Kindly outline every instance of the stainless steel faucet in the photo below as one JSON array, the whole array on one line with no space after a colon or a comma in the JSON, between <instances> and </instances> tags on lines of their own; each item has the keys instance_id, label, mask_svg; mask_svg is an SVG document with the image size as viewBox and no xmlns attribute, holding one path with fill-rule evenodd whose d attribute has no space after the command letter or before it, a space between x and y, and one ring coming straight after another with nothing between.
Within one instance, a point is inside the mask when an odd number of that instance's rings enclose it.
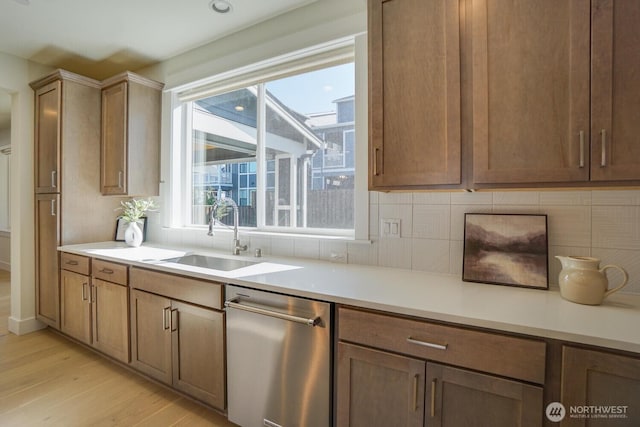
<instances>
[{"instance_id":1,"label":"stainless steel faucet","mask_svg":"<svg viewBox=\"0 0 640 427\"><path fill-rule=\"evenodd\" d=\"M239 212L238 206L235 201L231 198L223 196L215 201L212 206L209 217L209 224L208 235L213 237L213 227L216 219L215 216L218 206L221 202L228 203L232 205L233 209L233 218L234 222L233 225L234 235L232 253L234 255L239 255L241 251L247 251L247 245L241 245L238 236Z\"/></svg>"}]
</instances>

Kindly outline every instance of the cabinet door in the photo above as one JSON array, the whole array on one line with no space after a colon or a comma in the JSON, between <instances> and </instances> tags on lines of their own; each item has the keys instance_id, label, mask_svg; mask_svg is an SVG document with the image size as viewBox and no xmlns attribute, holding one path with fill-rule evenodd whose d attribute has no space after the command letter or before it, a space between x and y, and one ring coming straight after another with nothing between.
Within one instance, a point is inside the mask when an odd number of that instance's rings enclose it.
<instances>
[{"instance_id":1,"label":"cabinet door","mask_svg":"<svg viewBox=\"0 0 640 427\"><path fill-rule=\"evenodd\" d=\"M432 363L427 363L426 374L426 426L463 427L485 426L500 427L538 427L542 425L543 403L543 388L514 381Z\"/></svg>"},{"instance_id":2,"label":"cabinet door","mask_svg":"<svg viewBox=\"0 0 640 427\"><path fill-rule=\"evenodd\" d=\"M100 351L126 363L129 363L129 296L127 287L93 278L92 287L92 302L93 346Z\"/></svg>"},{"instance_id":3,"label":"cabinet door","mask_svg":"<svg viewBox=\"0 0 640 427\"><path fill-rule=\"evenodd\" d=\"M62 85L61 81L55 81L36 90L35 97L35 193L51 193L60 192L60 178L59 173L61 133L61 97Z\"/></svg>"},{"instance_id":4,"label":"cabinet door","mask_svg":"<svg viewBox=\"0 0 640 427\"><path fill-rule=\"evenodd\" d=\"M131 291L131 363L137 369L150 376L168 384L172 384L170 314L171 304L169 299L133 289Z\"/></svg>"},{"instance_id":5,"label":"cabinet door","mask_svg":"<svg viewBox=\"0 0 640 427\"><path fill-rule=\"evenodd\" d=\"M104 195L122 195L127 194L127 152L128 82L122 82L102 90L102 133L101 156L101 190Z\"/></svg>"},{"instance_id":6,"label":"cabinet door","mask_svg":"<svg viewBox=\"0 0 640 427\"><path fill-rule=\"evenodd\" d=\"M223 313L202 308L189 304L172 301L171 318L173 373L173 386L198 399L220 409L225 409L225 376L224 353L224 328Z\"/></svg>"},{"instance_id":7,"label":"cabinet door","mask_svg":"<svg viewBox=\"0 0 640 427\"><path fill-rule=\"evenodd\" d=\"M591 175L593 181L622 180L640 180L640 122L638 112L640 108L640 37L638 26L640 19L640 2L630 1L597 0L592 2L592 84L591 88L592 104L592 148Z\"/></svg>"},{"instance_id":8,"label":"cabinet door","mask_svg":"<svg viewBox=\"0 0 640 427\"><path fill-rule=\"evenodd\" d=\"M91 344L91 313L90 290L90 281L88 276L65 270L61 270L60 274L61 292L60 290L61 298L60 328L62 332L87 344Z\"/></svg>"},{"instance_id":9,"label":"cabinet door","mask_svg":"<svg viewBox=\"0 0 640 427\"><path fill-rule=\"evenodd\" d=\"M59 204L60 198L59 194L41 194L36 196L35 222L36 256L35 262L36 268L35 274L36 288L36 310L37 318L52 327L59 328L59 257L57 248L60 244L60 219Z\"/></svg>"},{"instance_id":10,"label":"cabinet door","mask_svg":"<svg viewBox=\"0 0 640 427\"><path fill-rule=\"evenodd\" d=\"M447 184L460 184L461 157L460 66L460 20L458 0L369 0L369 46L370 124L369 181L371 189L402 188Z\"/></svg>"},{"instance_id":11,"label":"cabinet door","mask_svg":"<svg viewBox=\"0 0 640 427\"><path fill-rule=\"evenodd\" d=\"M425 362L389 353L340 342L338 346L337 407L337 426L354 427L422 426L424 417L424 396Z\"/></svg>"},{"instance_id":12,"label":"cabinet door","mask_svg":"<svg viewBox=\"0 0 640 427\"><path fill-rule=\"evenodd\" d=\"M506 2L495 0L468 0L467 12L471 20L467 43L471 48L472 88L473 179L475 183L512 183L585 181L589 179L589 141L590 13L589 2L578 0L561 1L553 0L517 0Z\"/></svg>"},{"instance_id":13,"label":"cabinet door","mask_svg":"<svg viewBox=\"0 0 640 427\"><path fill-rule=\"evenodd\" d=\"M561 426L640 426L640 359L611 354L598 351L580 349L564 346L562 364L561 401L567 412ZM570 410L571 406L583 408L589 406L600 408L606 412L598 413L589 419L588 409L577 417L570 417ZM616 417L608 418L612 406Z\"/></svg>"}]
</instances>

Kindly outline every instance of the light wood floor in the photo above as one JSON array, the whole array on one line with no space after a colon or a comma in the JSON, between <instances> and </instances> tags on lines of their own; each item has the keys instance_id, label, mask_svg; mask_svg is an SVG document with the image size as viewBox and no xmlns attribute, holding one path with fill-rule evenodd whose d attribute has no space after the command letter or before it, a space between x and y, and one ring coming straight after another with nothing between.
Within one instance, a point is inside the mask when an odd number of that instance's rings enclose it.
<instances>
[{"instance_id":1,"label":"light wood floor","mask_svg":"<svg viewBox=\"0 0 640 427\"><path fill-rule=\"evenodd\" d=\"M21 336L9 334L0 337L0 426L32 427L43 426L200 426L237 427L221 415L123 368L49 330L44 330Z\"/></svg>"}]
</instances>

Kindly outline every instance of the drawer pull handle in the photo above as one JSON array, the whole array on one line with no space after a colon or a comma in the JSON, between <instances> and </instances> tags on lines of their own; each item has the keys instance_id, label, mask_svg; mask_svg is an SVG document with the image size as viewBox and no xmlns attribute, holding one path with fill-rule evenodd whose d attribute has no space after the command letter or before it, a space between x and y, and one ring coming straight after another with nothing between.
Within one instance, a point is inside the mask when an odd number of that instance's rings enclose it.
<instances>
[{"instance_id":1,"label":"drawer pull handle","mask_svg":"<svg viewBox=\"0 0 640 427\"><path fill-rule=\"evenodd\" d=\"M584 131L581 130L579 133L579 139L580 145L579 150L580 148L579 159L579 167L582 168L585 166L585 155L584 157L585 152L584 150L585 148Z\"/></svg>"},{"instance_id":2,"label":"drawer pull handle","mask_svg":"<svg viewBox=\"0 0 640 427\"><path fill-rule=\"evenodd\" d=\"M436 393L436 379L433 379L431 383L431 395L430 410L430 414L431 418L435 417L435 411L436 401L435 397Z\"/></svg>"},{"instance_id":3,"label":"drawer pull handle","mask_svg":"<svg viewBox=\"0 0 640 427\"><path fill-rule=\"evenodd\" d=\"M82 299L83 301L87 301L86 289L88 285L88 283L83 283L82 286Z\"/></svg>"},{"instance_id":4,"label":"drawer pull handle","mask_svg":"<svg viewBox=\"0 0 640 427\"><path fill-rule=\"evenodd\" d=\"M170 328L171 332L174 332L178 330L178 309L171 309L170 314Z\"/></svg>"},{"instance_id":5,"label":"drawer pull handle","mask_svg":"<svg viewBox=\"0 0 640 427\"><path fill-rule=\"evenodd\" d=\"M419 379L419 375L415 373L413 380L413 407L411 410L415 412L418 408L418 397Z\"/></svg>"},{"instance_id":6,"label":"drawer pull handle","mask_svg":"<svg viewBox=\"0 0 640 427\"><path fill-rule=\"evenodd\" d=\"M57 171L53 170L52 172L51 170L51 186L52 188L56 188L57 187L56 183L57 181L56 179Z\"/></svg>"},{"instance_id":7,"label":"drawer pull handle","mask_svg":"<svg viewBox=\"0 0 640 427\"><path fill-rule=\"evenodd\" d=\"M170 323L171 319L168 320L167 318L167 314L170 314L171 307L166 307L164 308L163 309L163 313L162 317L163 325L163 330L167 330L170 329Z\"/></svg>"},{"instance_id":8,"label":"drawer pull handle","mask_svg":"<svg viewBox=\"0 0 640 427\"><path fill-rule=\"evenodd\" d=\"M78 264L78 262L74 260L67 260L66 263L68 265L77 266Z\"/></svg>"},{"instance_id":9,"label":"drawer pull handle","mask_svg":"<svg viewBox=\"0 0 640 427\"><path fill-rule=\"evenodd\" d=\"M444 344L444 345L417 340L411 337L408 337L406 341L409 343L426 347L442 350L447 350L448 346L448 344Z\"/></svg>"},{"instance_id":10,"label":"drawer pull handle","mask_svg":"<svg viewBox=\"0 0 640 427\"><path fill-rule=\"evenodd\" d=\"M102 273L108 274L112 274L115 272L112 269L104 268L99 271Z\"/></svg>"},{"instance_id":11,"label":"drawer pull handle","mask_svg":"<svg viewBox=\"0 0 640 427\"><path fill-rule=\"evenodd\" d=\"M606 129L602 129L601 132L601 161L600 166L602 167L606 167L607 163L606 138Z\"/></svg>"}]
</instances>

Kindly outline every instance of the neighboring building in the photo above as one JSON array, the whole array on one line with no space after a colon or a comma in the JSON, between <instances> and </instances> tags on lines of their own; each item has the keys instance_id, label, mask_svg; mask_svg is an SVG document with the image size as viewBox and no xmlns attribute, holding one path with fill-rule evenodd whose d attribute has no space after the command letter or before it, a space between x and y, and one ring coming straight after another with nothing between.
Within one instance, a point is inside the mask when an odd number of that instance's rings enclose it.
<instances>
[{"instance_id":1,"label":"neighboring building","mask_svg":"<svg viewBox=\"0 0 640 427\"><path fill-rule=\"evenodd\" d=\"M314 212L325 210L329 197L333 202L338 196L346 211L340 226L346 228L353 227L354 154L355 144L354 119L354 95L334 101L337 111L304 115L289 108L268 91L266 97L266 144L267 150L266 173L266 225L312 227L323 226L314 222ZM256 145L257 108L256 93L251 87L196 101L193 110L193 153L192 174L193 196L193 223L205 223L207 208L222 191L240 206L241 220L242 226L256 226L256 190L257 186ZM349 190L345 193L323 194L327 190Z\"/></svg>"}]
</instances>

